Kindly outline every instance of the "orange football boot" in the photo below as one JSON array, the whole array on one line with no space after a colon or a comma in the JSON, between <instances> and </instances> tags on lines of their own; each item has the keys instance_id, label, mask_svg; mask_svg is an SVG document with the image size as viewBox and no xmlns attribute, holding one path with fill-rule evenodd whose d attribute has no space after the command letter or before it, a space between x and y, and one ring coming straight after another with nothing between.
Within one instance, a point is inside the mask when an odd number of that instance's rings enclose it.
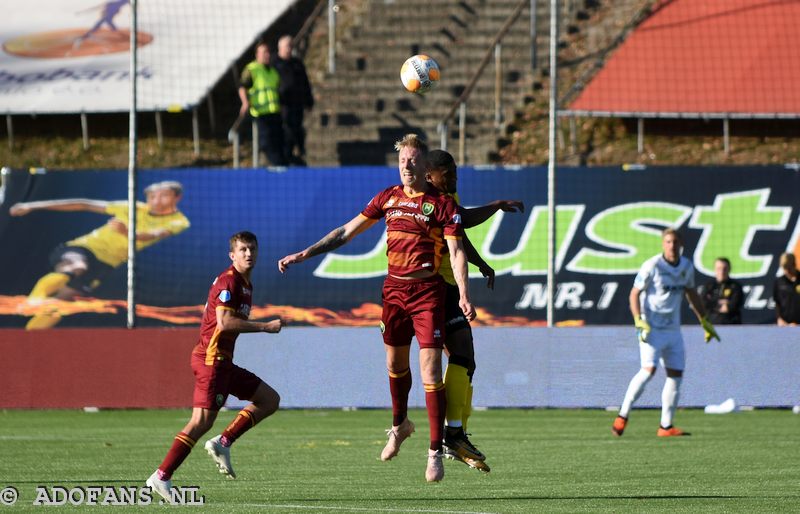
<instances>
[{"instance_id":1,"label":"orange football boot","mask_svg":"<svg viewBox=\"0 0 800 514\"><path fill-rule=\"evenodd\" d=\"M673 426L667 427L669 428L659 427L657 432L657 436L660 437L688 436L691 434L683 431L679 428Z\"/></svg>"},{"instance_id":2,"label":"orange football boot","mask_svg":"<svg viewBox=\"0 0 800 514\"><path fill-rule=\"evenodd\" d=\"M621 416L617 416L613 423L611 431L614 435L618 437L622 436L626 427L627 422L627 418Z\"/></svg>"}]
</instances>

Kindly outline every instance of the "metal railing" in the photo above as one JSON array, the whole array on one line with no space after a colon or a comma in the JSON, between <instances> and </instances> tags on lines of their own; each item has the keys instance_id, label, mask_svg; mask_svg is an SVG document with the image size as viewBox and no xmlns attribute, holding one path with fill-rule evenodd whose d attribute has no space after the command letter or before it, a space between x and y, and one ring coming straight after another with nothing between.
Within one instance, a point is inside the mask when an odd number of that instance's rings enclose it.
<instances>
[{"instance_id":1,"label":"metal railing","mask_svg":"<svg viewBox=\"0 0 800 514\"><path fill-rule=\"evenodd\" d=\"M299 53L304 54L307 49L306 39L313 27L314 23L326 7L328 7L328 28L329 32L328 43L328 67L331 74L335 73L335 27L336 13L340 10L333 0L320 0L292 40L292 46L295 57ZM241 142L239 130L247 114L245 113L239 115L228 132L228 141L232 144L233 168L240 168L240 154ZM258 128L256 123L253 119L251 124L252 144L252 167L259 167L259 145ZM234 71L234 80L237 75Z\"/></svg>"},{"instance_id":2,"label":"metal railing","mask_svg":"<svg viewBox=\"0 0 800 514\"><path fill-rule=\"evenodd\" d=\"M439 123L437 129L440 135L440 145L443 150L447 150L448 136L448 126L456 111L459 111L458 125L459 131L459 141L458 162L462 164L465 162L466 142L466 103L489 62L494 54L495 66L495 127L500 127L503 121L502 112L502 63L501 59L502 49L501 42L519 16L526 5L531 4L531 16L535 18L536 6L536 0L521 0L512 13L506 20L487 49L478 67L462 93ZM532 37L532 52L535 52L535 37ZM532 33L536 32L532 28Z\"/></svg>"}]
</instances>

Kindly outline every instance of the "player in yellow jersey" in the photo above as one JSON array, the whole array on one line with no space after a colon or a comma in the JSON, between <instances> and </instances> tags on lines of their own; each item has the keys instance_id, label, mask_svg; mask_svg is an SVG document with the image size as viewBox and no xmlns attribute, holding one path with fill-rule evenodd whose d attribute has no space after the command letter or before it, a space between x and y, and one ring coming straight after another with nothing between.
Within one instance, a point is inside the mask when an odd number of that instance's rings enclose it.
<instances>
[{"instance_id":1,"label":"player in yellow jersey","mask_svg":"<svg viewBox=\"0 0 800 514\"><path fill-rule=\"evenodd\" d=\"M447 294L445 303L446 335L445 348L449 359L445 373L445 385L447 402L444 452L446 457L463 462L473 468L486 472L490 471L483 454L469 441L466 431L467 422L472 410L472 378L475 370L474 347L470 324L458 307L458 295L448 255L444 255L439 271L447 284ZM451 195L460 204L457 192L457 167L451 154L441 150L434 150L428 153L429 169L428 182L441 192ZM499 210L507 212L520 212L525 209L521 201L499 200L484 206L472 209L460 209L465 228L481 224ZM495 272L481 257L465 235L463 241L468 261L476 266L488 280L488 287L493 289Z\"/></svg>"},{"instance_id":2,"label":"player in yellow jersey","mask_svg":"<svg viewBox=\"0 0 800 514\"><path fill-rule=\"evenodd\" d=\"M10 208L11 216L22 216L37 210L72 211L85 211L112 216L105 224L89 233L66 242L58 247L51 256L54 270L40 278L28 296L28 302L32 304L40 303L49 298L71 300L80 295L87 295L100 284L102 278L115 268L127 261L128 245L128 201L108 201L84 199L62 199L19 203ZM145 190L146 203L137 202L137 220L136 247L138 251L185 230L190 226L189 220L177 208L183 192L182 184L175 181L164 181L149 185ZM26 325L26 329L42 329L54 327L62 317L57 311L48 310L36 314Z\"/></svg>"}]
</instances>

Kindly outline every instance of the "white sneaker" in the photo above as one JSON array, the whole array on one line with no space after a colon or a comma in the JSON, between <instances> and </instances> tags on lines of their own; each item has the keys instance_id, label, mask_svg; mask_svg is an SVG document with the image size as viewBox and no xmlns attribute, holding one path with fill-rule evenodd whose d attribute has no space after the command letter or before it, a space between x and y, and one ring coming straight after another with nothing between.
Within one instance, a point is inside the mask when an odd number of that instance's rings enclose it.
<instances>
[{"instance_id":1,"label":"white sneaker","mask_svg":"<svg viewBox=\"0 0 800 514\"><path fill-rule=\"evenodd\" d=\"M444 476L444 469L442 460L443 456L443 452L429 449L428 454L427 465L425 475L427 482L437 482L442 480Z\"/></svg>"},{"instance_id":2,"label":"white sneaker","mask_svg":"<svg viewBox=\"0 0 800 514\"><path fill-rule=\"evenodd\" d=\"M394 426L387 431L388 440L381 454L380 459L383 461L389 461L399 453L400 446L404 440L411 436L411 435L415 430L415 425L406 417L399 426Z\"/></svg>"},{"instance_id":3,"label":"white sneaker","mask_svg":"<svg viewBox=\"0 0 800 514\"><path fill-rule=\"evenodd\" d=\"M204 447L216 464L219 470L219 472L227 476L228 478L235 479L236 475L232 468L230 456L230 447L225 447L220 443L221 435L219 435L205 442Z\"/></svg>"},{"instance_id":4,"label":"white sneaker","mask_svg":"<svg viewBox=\"0 0 800 514\"><path fill-rule=\"evenodd\" d=\"M146 485L163 498L168 503L172 504L172 497L171 493L172 485L171 480L160 480L157 469L146 481Z\"/></svg>"}]
</instances>

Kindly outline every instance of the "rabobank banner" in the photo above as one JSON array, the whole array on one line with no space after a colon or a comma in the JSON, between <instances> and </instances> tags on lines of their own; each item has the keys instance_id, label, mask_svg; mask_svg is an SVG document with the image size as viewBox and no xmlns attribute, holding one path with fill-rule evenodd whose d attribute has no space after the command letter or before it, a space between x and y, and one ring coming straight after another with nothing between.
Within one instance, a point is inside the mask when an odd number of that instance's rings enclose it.
<instances>
[{"instance_id":1,"label":"rabobank banner","mask_svg":"<svg viewBox=\"0 0 800 514\"><path fill-rule=\"evenodd\" d=\"M96 112L126 111L130 109L130 46L131 8L129 0L26 0L6 3L0 23L0 112L9 114ZM184 109L198 104L221 77L230 73L230 66L254 40L292 4L293 0L272 0L268 2L256 2L252 0L138 0L138 69L139 87L138 108L145 111Z\"/></svg>"},{"instance_id":2,"label":"rabobank banner","mask_svg":"<svg viewBox=\"0 0 800 514\"><path fill-rule=\"evenodd\" d=\"M387 167L291 168L286 171L206 169L145 170L138 174L136 297L139 325L197 325L211 280L229 265L228 238L237 231L250 230L259 236L260 250L254 276L253 318L281 316L295 324L314 326L375 326L380 316L381 285L386 272L385 227L381 222L335 251L291 267L285 274L278 273L277 259L311 245L358 214L374 194L399 181L397 169ZM555 315L560 324L630 324L628 300L633 278L643 261L661 252L661 229L676 226L686 239L684 254L695 264L697 285L713 280L714 259L725 256L732 262L732 276L744 285L744 323L774 323L772 291L781 252L800 253L800 172L780 166L757 167L655 168L626 172L619 168L558 168ZM124 326L126 304L127 176L125 171L18 171L5 172L0 213L0 325L9 327L84 326ZM546 317L547 223L546 168L464 168L459 169L459 195L465 207L483 205L500 198L524 201L525 213L498 213L482 225L468 231L470 239L497 274L493 291L475 268L471 270L470 291L479 316L476 326L540 326ZM697 323L686 308L684 323Z\"/></svg>"}]
</instances>

